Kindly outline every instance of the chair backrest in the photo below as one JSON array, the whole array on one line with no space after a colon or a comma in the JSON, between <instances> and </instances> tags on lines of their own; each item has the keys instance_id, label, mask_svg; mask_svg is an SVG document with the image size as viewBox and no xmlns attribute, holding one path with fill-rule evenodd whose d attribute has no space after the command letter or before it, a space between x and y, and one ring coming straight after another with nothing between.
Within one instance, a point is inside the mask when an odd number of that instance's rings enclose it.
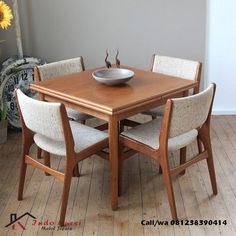
<instances>
[{"instance_id":1,"label":"chair backrest","mask_svg":"<svg viewBox=\"0 0 236 236\"><path fill-rule=\"evenodd\" d=\"M198 72L201 63L196 61L189 60L171 57L156 55L154 55L152 69L153 72L156 72L172 76L180 77L186 79L193 80L197 80Z\"/></svg>"},{"instance_id":2,"label":"chair backrest","mask_svg":"<svg viewBox=\"0 0 236 236\"><path fill-rule=\"evenodd\" d=\"M65 141L64 136L63 123L62 119L61 110L62 104L58 103L45 102L33 99L27 96L19 89L16 90L18 103L21 115L23 120L25 124L28 129L34 132L42 135L48 138L58 141Z\"/></svg>"},{"instance_id":3,"label":"chair backrest","mask_svg":"<svg viewBox=\"0 0 236 236\"><path fill-rule=\"evenodd\" d=\"M203 125L207 119L210 113L214 97L215 89L215 84L211 84L207 89L195 95L189 96L187 97L171 99L172 103L172 107L170 119L169 134L169 138L174 137L180 135L189 131L193 129L197 129Z\"/></svg>"},{"instance_id":4,"label":"chair backrest","mask_svg":"<svg viewBox=\"0 0 236 236\"><path fill-rule=\"evenodd\" d=\"M37 67L39 75L37 76L36 74L36 79L40 81L41 80L45 80L53 78L59 76L67 75L70 74L83 71L84 69L83 59L82 57L78 57L78 58L69 59L51 63L42 65Z\"/></svg>"},{"instance_id":5,"label":"chair backrest","mask_svg":"<svg viewBox=\"0 0 236 236\"><path fill-rule=\"evenodd\" d=\"M201 73L202 65L200 62L196 61L189 60L172 57L162 56L153 54L153 60L152 69L151 67L152 72L155 72L168 75L170 76L174 76L186 79L198 81L198 86L193 89L192 88L189 92L190 96L191 94L195 94L199 92L200 83L201 77Z\"/></svg>"}]
</instances>

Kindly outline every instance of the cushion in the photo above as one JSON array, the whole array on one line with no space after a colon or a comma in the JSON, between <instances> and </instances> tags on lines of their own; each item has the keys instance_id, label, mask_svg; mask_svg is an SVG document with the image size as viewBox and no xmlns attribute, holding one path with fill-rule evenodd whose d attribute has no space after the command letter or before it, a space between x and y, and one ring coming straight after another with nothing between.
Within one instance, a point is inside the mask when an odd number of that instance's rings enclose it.
<instances>
[{"instance_id":1,"label":"cushion","mask_svg":"<svg viewBox=\"0 0 236 236\"><path fill-rule=\"evenodd\" d=\"M77 111L71 108L66 108L67 114L69 118L74 120L77 121L82 121L90 118L94 118L93 117L89 115L82 112Z\"/></svg>"},{"instance_id":2,"label":"cushion","mask_svg":"<svg viewBox=\"0 0 236 236\"><path fill-rule=\"evenodd\" d=\"M161 123L161 119L156 119L149 122L145 123L130 129L121 133L121 135L132 139L144 144L154 149L158 149L159 147L159 139ZM190 131L180 135L173 138L169 138L168 143L168 150L171 151L177 150L181 148L186 146L191 143L195 140L198 134L198 130L194 129Z\"/></svg>"},{"instance_id":3,"label":"cushion","mask_svg":"<svg viewBox=\"0 0 236 236\"><path fill-rule=\"evenodd\" d=\"M210 111L213 100L214 93L215 87L213 84L210 84L207 89L197 94L190 96L180 98L176 98L172 99L172 112L170 122L169 137L174 137L187 132L194 129L201 127L207 119Z\"/></svg>"},{"instance_id":4,"label":"cushion","mask_svg":"<svg viewBox=\"0 0 236 236\"><path fill-rule=\"evenodd\" d=\"M26 126L29 129L35 133L38 133L56 141L64 141L64 135L62 122L61 115L61 103L56 103L46 102L33 99L27 96L19 89L17 89L17 96L22 116Z\"/></svg>"},{"instance_id":5,"label":"cushion","mask_svg":"<svg viewBox=\"0 0 236 236\"><path fill-rule=\"evenodd\" d=\"M78 153L87 148L95 144L108 138L108 134L106 133L79 123L78 122L70 121L70 124L75 144L74 149L75 152ZM34 140L37 146L46 151L53 154L61 156L66 156L66 153L65 142L61 141L56 141L39 134L35 134L34 136Z\"/></svg>"},{"instance_id":6,"label":"cushion","mask_svg":"<svg viewBox=\"0 0 236 236\"><path fill-rule=\"evenodd\" d=\"M156 108L143 112L142 113L142 114L149 115L156 117L159 116L163 116L164 114L165 108L164 104L163 106L160 106Z\"/></svg>"}]
</instances>

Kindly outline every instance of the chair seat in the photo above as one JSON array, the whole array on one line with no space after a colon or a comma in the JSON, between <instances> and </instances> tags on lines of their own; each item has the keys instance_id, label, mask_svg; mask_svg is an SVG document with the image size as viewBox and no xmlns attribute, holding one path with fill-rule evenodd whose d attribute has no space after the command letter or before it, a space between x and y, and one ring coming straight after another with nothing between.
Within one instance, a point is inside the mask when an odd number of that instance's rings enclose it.
<instances>
[{"instance_id":1,"label":"chair seat","mask_svg":"<svg viewBox=\"0 0 236 236\"><path fill-rule=\"evenodd\" d=\"M165 109L164 105L162 106L160 106L156 108L146 111L142 112L142 114L149 115L157 117L158 116L163 116L164 114L164 107Z\"/></svg>"},{"instance_id":2,"label":"chair seat","mask_svg":"<svg viewBox=\"0 0 236 236\"><path fill-rule=\"evenodd\" d=\"M67 111L68 118L72 119L76 121L82 121L88 119L93 117L89 115L82 112L77 111L71 108L66 108L66 113Z\"/></svg>"},{"instance_id":3,"label":"chair seat","mask_svg":"<svg viewBox=\"0 0 236 236\"><path fill-rule=\"evenodd\" d=\"M125 136L132 139L144 144L154 149L158 149L159 147L159 139L161 123L161 119L156 119L149 122L140 125L130 129L121 133L122 136ZM177 150L181 148L186 146L191 143L195 140L198 134L198 130L194 129L193 130L175 137L168 140L168 150L171 151Z\"/></svg>"},{"instance_id":4,"label":"chair seat","mask_svg":"<svg viewBox=\"0 0 236 236\"><path fill-rule=\"evenodd\" d=\"M76 122L70 120L70 124L75 144L74 149L75 152L78 153L87 148L95 144L108 138L108 134L106 133ZM61 156L65 156L66 154L65 142L56 141L39 134L35 134L34 136L34 140L37 146L46 151L53 154Z\"/></svg>"}]
</instances>

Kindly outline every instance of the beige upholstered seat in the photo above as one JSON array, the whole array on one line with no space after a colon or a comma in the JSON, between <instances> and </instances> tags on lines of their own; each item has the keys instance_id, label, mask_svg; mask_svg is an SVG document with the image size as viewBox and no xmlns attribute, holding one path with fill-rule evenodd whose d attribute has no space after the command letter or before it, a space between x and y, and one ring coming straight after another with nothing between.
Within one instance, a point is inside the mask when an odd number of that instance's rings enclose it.
<instances>
[{"instance_id":1,"label":"beige upholstered seat","mask_svg":"<svg viewBox=\"0 0 236 236\"><path fill-rule=\"evenodd\" d=\"M83 71L84 70L84 66L82 57L78 57L78 58L69 59L51 63L42 65L37 67L38 71L38 76L35 77L40 81L43 80L51 79L55 77L60 76L66 75ZM70 108L66 108L67 114L70 119L77 121L85 122L86 119L92 118L92 116L86 114L75 110Z\"/></svg>"},{"instance_id":2,"label":"beige upholstered seat","mask_svg":"<svg viewBox=\"0 0 236 236\"><path fill-rule=\"evenodd\" d=\"M82 112L77 111L71 108L66 107L66 111L69 118L75 121L80 121L84 123L85 120L93 118L93 117L89 115Z\"/></svg>"},{"instance_id":3,"label":"beige upholstered seat","mask_svg":"<svg viewBox=\"0 0 236 236\"><path fill-rule=\"evenodd\" d=\"M163 178L167 191L167 195L169 202L172 218L177 220L177 214L174 194L171 177L180 174L184 174L185 169L198 162L206 159L208 167L213 193L217 195L217 188L215 174L212 151L210 137L210 125L211 113L214 97L216 85L212 83L207 89L200 93L182 98L169 99L166 104L163 120L156 119L144 124L135 127L121 133L119 140L120 144L120 154L119 171L121 171L122 162L127 158L123 151L125 146L129 148L142 153L151 158L160 164L163 174ZM186 160L186 146L195 140L196 138L200 139L203 144L204 148L199 154L188 160ZM171 168L169 164L168 151L178 150L180 148L180 165ZM119 189L121 189L122 178L120 174L119 181Z\"/></svg>"},{"instance_id":4,"label":"beige upholstered seat","mask_svg":"<svg viewBox=\"0 0 236 236\"><path fill-rule=\"evenodd\" d=\"M18 195L18 200L22 200L23 190L27 166L30 165L36 168L44 171L48 175L52 175L62 182L63 182L63 188L61 210L59 223L62 227L65 221L65 217L71 182L72 176L79 176L78 167L78 162L79 162L92 155L97 153L103 149L108 147L108 134L103 132L68 119L64 105L59 103L53 103L36 100L26 96L18 89L16 92L17 96L18 106L21 118L23 133L23 147L19 188ZM62 155L66 156L66 161L65 172L63 173L50 167L50 154L52 153L58 155ZM44 164L31 157L30 148L34 143L44 151Z\"/></svg>"},{"instance_id":5,"label":"beige upholstered seat","mask_svg":"<svg viewBox=\"0 0 236 236\"><path fill-rule=\"evenodd\" d=\"M159 117L164 115L164 107L166 106L162 105L164 106L160 106L156 108L146 111L142 112L142 114L147 115L149 115L156 118L157 117Z\"/></svg>"},{"instance_id":6,"label":"beige upholstered seat","mask_svg":"<svg viewBox=\"0 0 236 236\"><path fill-rule=\"evenodd\" d=\"M125 136L132 139L144 144L154 149L158 149L159 147L159 139L157 138L160 135L161 119L156 119L128 130L121 133L121 135ZM181 148L186 146L191 143L195 140L199 132L195 129L191 129L193 130L187 131L187 132L172 138L169 138L168 143L168 150L171 151L177 150Z\"/></svg>"},{"instance_id":7,"label":"beige upholstered seat","mask_svg":"<svg viewBox=\"0 0 236 236\"><path fill-rule=\"evenodd\" d=\"M70 125L72 132L73 138L75 143L74 148L75 153L78 153L91 146L107 138L108 138L108 134L82 124L72 121L70 121ZM40 134L35 134L34 136L34 140L37 145L38 146L42 149L50 153L61 156L65 156L66 154L66 150L65 143L62 141L57 141L49 138Z\"/></svg>"},{"instance_id":8,"label":"beige upholstered seat","mask_svg":"<svg viewBox=\"0 0 236 236\"><path fill-rule=\"evenodd\" d=\"M178 58L163 56L158 55L154 55L152 68L152 72L155 72L172 76L180 77L180 78L199 81L200 83L201 69L201 63L196 61L187 60ZM144 112L141 114L151 115L152 117L163 116L164 112L164 106L161 106ZM198 92L198 88L193 91L190 91L190 95L191 94Z\"/></svg>"}]
</instances>

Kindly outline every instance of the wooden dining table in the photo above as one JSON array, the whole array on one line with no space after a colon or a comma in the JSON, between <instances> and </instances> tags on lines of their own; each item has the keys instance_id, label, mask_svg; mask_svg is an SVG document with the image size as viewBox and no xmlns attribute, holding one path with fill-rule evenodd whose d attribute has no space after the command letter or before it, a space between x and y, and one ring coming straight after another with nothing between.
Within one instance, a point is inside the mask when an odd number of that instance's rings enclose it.
<instances>
[{"instance_id":1,"label":"wooden dining table","mask_svg":"<svg viewBox=\"0 0 236 236\"><path fill-rule=\"evenodd\" d=\"M38 92L43 100L47 101L64 103L66 106L88 114L106 121L108 122L109 142L109 152L111 187L111 206L113 210L117 209L118 205L118 148L119 126L119 122L131 116L136 114L158 106L164 104L168 98L180 96L184 96L188 94L189 89L199 86L198 82L139 69L126 66L122 66L122 68L127 68L133 71L135 75L132 79L125 84L117 86L109 86L99 83L92 76L92 72L98 69L90 69L85 71L64 76L60 76L52 79L34 83L30 85L31 89Z\"/></svg>"}]
</instances>

